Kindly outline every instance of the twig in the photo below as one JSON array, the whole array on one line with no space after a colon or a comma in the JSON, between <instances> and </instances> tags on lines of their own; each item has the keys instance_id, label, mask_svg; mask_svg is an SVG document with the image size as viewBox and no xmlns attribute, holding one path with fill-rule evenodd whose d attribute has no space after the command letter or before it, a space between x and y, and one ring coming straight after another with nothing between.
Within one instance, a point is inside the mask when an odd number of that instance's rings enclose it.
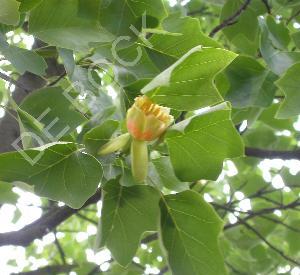
<instances>
[{"instance_id":1,"label":"twig","mask_svg":"<svg viewBox=\"0 0 300 275\"><path fill-rule=\"evenodd\" d=\"M51 82L46 86L50 87L53 86L59 82L60 80L66 76L66 71L64 71L58 78Z\"/></svg>"},{"instance_id":2,"label":"twig","mask_svg":"<svg viewBox=\"0 0 300 275\"><path fill-rule=\"evenodd\" d=\"M75 215L82 219L89 222L90 223L95 224L93 225L98 225L98 222L81 214L79 213L78 213Z\"/></svg>"},{"instance_id":3,"label":"twig","mask_svg":"<svg viewBox=\"0 0 300 275\"><path fill-rule=\"evenodd\" d=\"M62 207L54 207L40 218L34 222L28 225L17 231L9 232L0 234L0 246L11 245L15 245L27 247L33 240L41 238L50 232L59 225L73 215L77 213L81 209L74 209L67 206ZM100 189L88 200L82 208L86 207L99 201L101 197Z\"/></svg>"},{"instance_id":4,"label":"twig","mask_svg":"<svg viewBox=\"0 0 300 275\"><path fill-rule=\"evenodd\" d=\"M61 258L63 264L66 264L66 259L64 251L58 239L57 238L57 233L55 228L53 231L55 239L54 242L57 248Z\"/></svg>"},{"instance_id":5,"label":"twig","mask_svg":"<svg viewBox=\"0 0 300 275\"><path fill-rule=\"evenodd\" d=\"M156 233L152 233L154 234L149 235L143 239L142 239L141 243L146 244L153 241L158 239L158 234Z\"/></svg>"},{"instance_id":6,"label":"twig","mask_svg":"<svg viewBox=\"0 0 300 275\"><path fill-rule=\"evenodd\" d=\"M228 262L226 260L225 264L226 262L226 266L227 264L229 268L235 273L241 275L247 275L247 274L242 272L238 270L232 265Z\"/></svg>"},{"instance_id":7,"label":"twig","mask_svg":"<svg viewBox=\"0 0 300 275\"><path fill-rule=\"evenodd\" d=\"M296 265L296 266L300 266L300 262L297 261L293 259L288 256L282 251L269 242L261 233L249 224L242 219L241 219L238 217L236 218L247 228L251 231L273 250L279 254L282 257L286 260Z\"/></svg>"},{"instance_id":8,"label":"twig","mask_svg":"<svg viewBox=\"0 0 300 275\"><path fill-rule=\"evenodd\" d=\"M245 0L244 4L231 16L226 19L217 26L210 32L209 36L212 37L218 32L223 29L227 27L236 23L237 22L236 20L243 11L245 11L249 4L250 4L251 0Z\"/></svg>"},{"instance_id":9,"label":"twig","mask_svg":"<svg viewBox=\"0 0 300 275\"><path fill-rule=\"evenodd\" d=\"M1 72L0 73L0 78L1 78L6 81L10 83L15 85L17 87L23 90L27 93L31 92L22 85L22 84L17 81L16 81L9 76Z\"/></svg>"},{"instance_id":10,"label":"twig","mask_svg":"<svg viewBox=\"0 0 300 275\"><path fill-rule=\"evenodd\" d=\"M235 209L214 203L210 203L214 206L218 208L224 209L232 213L237 212L244 214L249 214L245 217L241 219L245 222L247 222L246 221L255 217L260 216L267 214L273 213L276 210L281 210L296 209L297 206L300 206L300 204L299 199L297 199L292 202L286 205L283 205L269 208L265 208L261 210L253 212L254 211L248 211L246 212L242 211L238 211ZM231 224L227 224L224 226L224 230L227 230L242 224L241 223L239 220L238 222Z\"/></svg>"},{"instance_id":11,"label":"twig","mask_svg":"<svg viewBox=\"0 0 300 275\"><path fill-rule=\"evenodd\" d=\"M166 273L166 271L167 273L169 269L168 266L165 266L165 267L161 269L159 275L162 275Z\"/></svg>"},{"instance_id":12,"label":"twig","mask_svg":"<svg viewBox=\"0 0 300 275\"><path fill-rule=\"evenodd\" d=\"M300 9L292 15L287 19L286 24L287 25L296 17L299 15L300 15Z\"/></svg>"},{"instance_id":13,"label":"twig","mask_svg":"<svg viewBox=\"0 0 300 275\"><path fill-rule=\"evenodd\" d=\"M268 2L268 0L262 0L262 1L265 6L267 10L268 14L271 14L271 7Z\"/></svg>"},{"instance_id":14,"label":"twig","mask_svg":"<svg viewBox=\"0 0 300 275\"><path fill-rule=\"evenodd\" d=\"M299 233L300 233L300 227L299 229L291 226L275 218L274 218L267 216L262 215L261 217L260 215L260 217L273 222L283 226L287 228L292 231Z\"/></svg>"}]
</instances>

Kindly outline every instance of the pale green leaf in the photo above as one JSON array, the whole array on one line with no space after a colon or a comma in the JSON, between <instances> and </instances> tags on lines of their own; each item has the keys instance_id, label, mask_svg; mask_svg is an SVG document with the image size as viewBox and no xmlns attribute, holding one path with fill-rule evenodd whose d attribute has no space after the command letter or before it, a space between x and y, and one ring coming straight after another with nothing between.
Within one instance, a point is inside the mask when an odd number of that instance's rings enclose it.
<instances>
[{"instance_id":1,"label":"pale green leaf","mask_svg":"<svg viewBox=\"0 0 300 275\"><path fill-rule=\"evenodd\" d=\"M209 106L224 101L213 84L214 76L232 62L237 55L229 51L218 48L205 48L201 46L197 46L183 56L171 66L153 79L152 81L143 88L141 92L147 95L157 103L179 110L195 110L199 108Z\"/></svg>"}]
</instances>

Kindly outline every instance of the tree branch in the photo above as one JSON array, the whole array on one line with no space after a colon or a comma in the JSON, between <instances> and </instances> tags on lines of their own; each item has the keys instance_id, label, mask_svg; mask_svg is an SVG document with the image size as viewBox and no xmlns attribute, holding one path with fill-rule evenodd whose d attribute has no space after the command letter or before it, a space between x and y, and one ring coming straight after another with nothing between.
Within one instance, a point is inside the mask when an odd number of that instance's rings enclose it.
<instances>
[{"instance_id":1,"label":"tree branch","mask_svg":"<svg viewBox=\"0 0 300 275\"><path fill-rule=\"evenodd\" d=\"M286 24L287 25L296 17L299 15L300 15L300 8L298 11L293 14L287 19Z\"/></svg>"},{"instance_id":2,"label":"tree branch","mask_svg":"<svg viewBox=\"0 0 300 275\"><path fill-rule=\"evenodd\" d=\"M21 89L27 93L29 93L29 90L26 88L20 83L9 76L1 72L0 73L0 78L10 83L15 85L17 87Z\"/></svg>"},{"instance_id":3,"label":"tree branch","mask_svg":"<svg viewBox=\"0 0 300 275\"><path fill-rule=\"evenodd\" d=\"M268 2L268 0L262 0L262 1L265 6L267 10L268 14L271 14L271 7Z\"/></svg>"},{"instance_id":4,"label":"tree branch","mask_svg":"<svg viewBox=\"0 0 300 275\"><path fill-rule=\"evenodd\" d=\"M293 151L270 150L268 150L256 148L247 147L246 146L245 151L246 156L259 158L270 159L274 159L276 158L286 160L292 159L296 159L300 160L300 149L297 149Z\"/></svg>"},{"instance_id":5,"label":"tree branch","mask_svg":"<svg viewBox=\"0 0 300 275\"><path fill-rule=\"evenodd\" d=\"M245 3L231 16L226 19L217 26L210 32L209 36L212 37L218 32L223 29L227 27L236 23L237 21L236 22L237 17L239 17L242 12L245 11L249 4L250 4L251 0L245 0Z\"/></svg>"},{"instance_id":6,"label":"tree branch","mask_svg":"<svg viewBox=\"0 0 300 275\"><path fill-rule=\"evenodd\" d=\"M100 191L97 191L85 204L81 209L73 209L67 206L61 207L55 207L50 210L44 215L39 219L32 223L17 231L5 233L0 233L0 246L10 245L27 246L35 239L39 239L50 232L63 222L73 215L75 214L83 208L84 208L99 201L101 197Z\"/></svg>"},{"instance_id":7,"label":"tree branch","mask_svg":"<svg viewBox=\"0 0 300 275\"><path fill-rule=\"evenodd\" d=\"M66 264L66 258L65 253L57 237L57 233L55 228L53 232L54 234L55 240L54 242L60 255L61 260L63 264Z\"/></svg>"},{"instance_id":8,"label":"tree branch","mask_svg":"<svg viewBox=\"0 0 300 275\"><path fill-rule=\"evenodd\" d=\"M273 250L278 253L281 257L290 262L296 265L296 266L300 266L300 262L297 261L284 254L284 252L279 249L272 244L257 230L249 224L243 220L238 217L237 217L240 222L247 228L251 231Z\"/></svg>"}]
</instances>

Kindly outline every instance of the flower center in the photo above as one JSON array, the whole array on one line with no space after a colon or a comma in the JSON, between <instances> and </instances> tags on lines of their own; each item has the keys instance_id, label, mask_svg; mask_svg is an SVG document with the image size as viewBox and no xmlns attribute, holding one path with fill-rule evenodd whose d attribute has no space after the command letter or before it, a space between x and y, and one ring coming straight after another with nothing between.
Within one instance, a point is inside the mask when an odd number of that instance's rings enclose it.
<instances>
[{"instance_id":1,"label":"flower center","mask_svg":"<svg viewBox=\"0 0 300 275\"><path fill-rule=\"evenodd\" d=\"M144 96L140 96L135 99L137 106L145 115L152 115L154 116L161 121L167 123L170 121L169 111L168 108L165 108L158 105L152 102L148 97Z\"/></svg>"}]
</instances>

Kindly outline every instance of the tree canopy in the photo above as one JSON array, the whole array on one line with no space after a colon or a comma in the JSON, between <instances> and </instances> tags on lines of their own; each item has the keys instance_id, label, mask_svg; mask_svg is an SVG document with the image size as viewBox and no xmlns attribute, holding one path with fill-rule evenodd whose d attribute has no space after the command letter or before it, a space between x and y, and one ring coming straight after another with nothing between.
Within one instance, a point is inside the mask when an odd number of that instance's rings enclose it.
<instances>
[{"instance_id":1,"label":"tree canopy","mask_svg":"<svg viewBox=\"0 0 300 275\"><path fill-rule=\"evenodd\" d=\"M86 0L0 0L0 274L136 275L145 274L189 275L262 274L300 274L300 2L295 0Z\"/></svg>"}]
</instances>

